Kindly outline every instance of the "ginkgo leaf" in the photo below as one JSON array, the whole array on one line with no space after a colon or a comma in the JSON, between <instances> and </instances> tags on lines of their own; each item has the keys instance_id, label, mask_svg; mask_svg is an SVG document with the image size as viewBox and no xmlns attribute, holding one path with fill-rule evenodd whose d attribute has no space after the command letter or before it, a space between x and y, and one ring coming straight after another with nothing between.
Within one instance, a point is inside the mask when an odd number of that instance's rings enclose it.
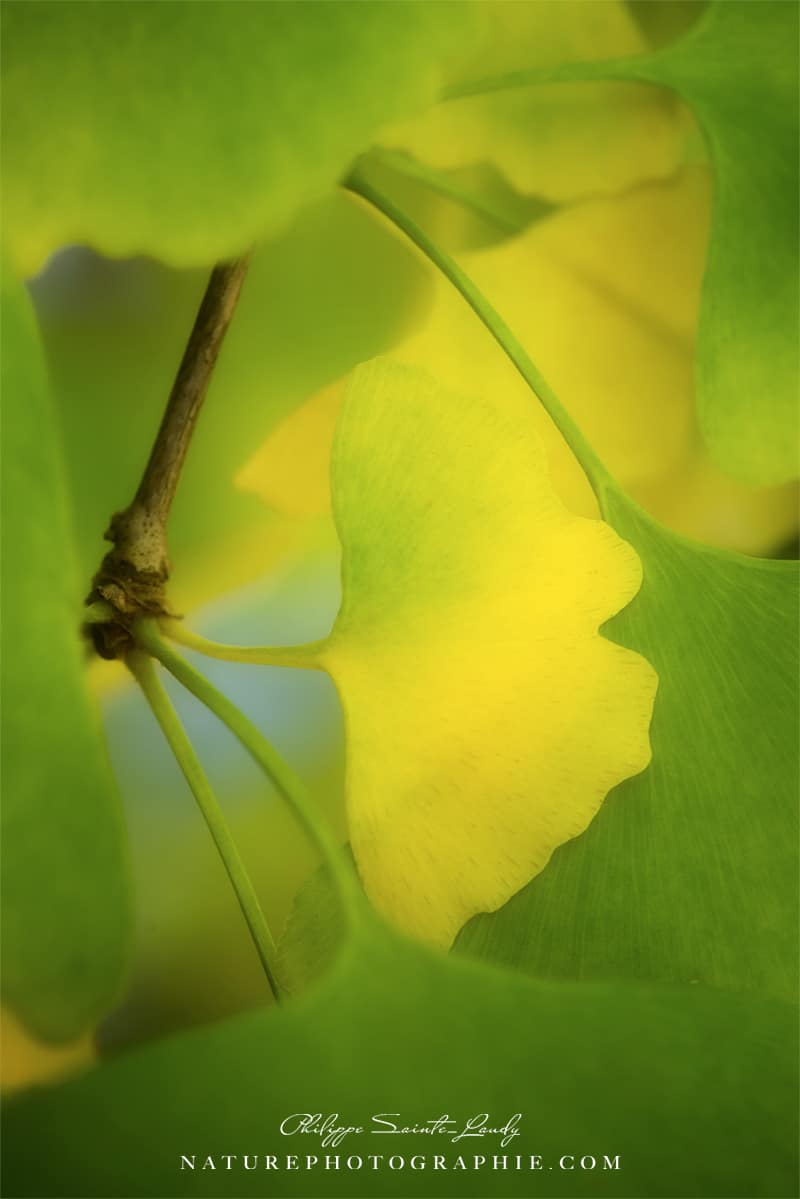
<instances>
[{"instance_id":1,"label":"ginkgo leaf","mask_svg":"<svg viewBox=\"0 0 800 1199\"><path fill-rule=\"evenodd\" d=\"M712 461L698 426L692 375L709 220L711 182L707 168L694 165L668 181L642 186L623 196L597 199L565 209L508 243L479 253L459 255L460 262L529 350L616 479L655 516L682 534L748 553L771 552L798 528L797 490L793 484L756 490L726 477ZM502 352L446 280L438 279L432 312L418 331L394 352L403 361L417 363L454 388L479 390L484 396L516 397L520 407L531 402L528 390ZM595 500L580 467L545 413L534 405L556 489L571 508L586 515L597 511Z\"/></svg>"},{"instance_id":2,"label":"ginkgo leaf","mask_svg":"<svg viewBox=\"0 0 800 1199\"><path fill-rule=\"evenodd\" d=\"M526 68L470 83L466 90L487 102L494 97L511 104L514 95L552 91L552 80L571 88L576 80L628 80L634 88L643 82L669 88L690 106L704 134L714 171L714 212L700 319L697 358L698 413L705 437L717 464L747 483L775 484L797 477L798 278L798 137L797 4L778 1L716 0L682 39L654 53L601 63L565 61L562 69L541 68L532 57Z\"/></svg>"},{"instance_id":3,"label":"ginkgo leaf","mask_svg":"<svg viewBox=\"0 0 800 1199\"><path fill-rule=\"evenodd\" d=\"M479 917L458 939L461 948L544 976L594 978L636 977L760 992L794 1000L797 987L796 897L798 844L796 730L798 726L797 637L800 597L797 563L757 560L684 541L662 528L614 490L604 499L607 518L640 554L645 577L639 595L608 627L607 634L650 659L661 679L652 730L654 759L647 772L625 783L582 840L556 853L549 869L494 916Z\"/></svg>"},{"instance_id":4,"label":"ginkgo leaf","mask_svg":"<svg viewBox=\"0 0 800 1199\"><path fill-rule=\"evenodd\" d=\"M380 133L381 143L413 153L421 161L440 168L457 168L484 161L495 163L519 190L559 203L600 193L619 192L642 180L668 177L681 162L688 125L673 96L650 87L631 88L617 82L599 82L592 86L563 84L468 95L472 81L529 68L545 69L554 64L640 54L648 44L624 3L613 0L598 4L590 0L527 0L523 3L500 3L490 0L479 7L484 24L478 50L448 68L448 87L459 95Z\"/></svg>"},{"instance_id":5,"label":"ginkgo leaf","mask_svg":"<svg viewBox=\"0 0 800 1199\"><path fill-rule=\"evenodd\" d=\"M534 421L444 390L421 372L377 359L356 371L339 422L332 463L334 513L343 549L343 598L339 616L318 661L333 676L342 700L346 723L348 819L351 843L366 890L376 906L406 930L446 946L471 914L497 908L545 865L555 847L584 830L612 786L645 768L656 675L643 659L598 636L598 627L632 598L640 583L637 556L605 524L570 515L552 490Z\"/></svg>"},{"instance_id":6,"label":"ginkgo leaf","mask_svg":"<svg viewBox=\"0 0 800 1199\"><path fill-rule=\"evenodd\" d=\"M797 476L798 288L798 76L797 63L798 9L796 3L718 0L685 38L655 55L609 69L612 76L660 83L673 89L691 105L708 142L715 178L714 215L700 320L697 371L699 419L710 450L720 466L750 483L779 483Z\"/></svg>"},{"instance_id":7,"label":"ginkgo leaf","mask_svg":"<svg viewBox=\"0 0 800 1199\"><path fill-rule=\"evenodd\" d=\"M797 491L792 484L757 492L727 481L713 465L698 427L693 379L693 365L709 220L711 182L707 168L694 165L668 181L643 186L624 196L603 198L570 207L531 228L519 238L487 251L460 256L460 262L528 349L594 447L626 491L679 532L746 552L770 552L797 528ZM419 364L453 388L478 390L485 396L518 397L519 406L531 402L524 382L446 280L437 280L433 311L419 331L394 352L401 360ZM569 506L584 514L596 512L594 496L569 449L544 412L535 405L556 489ZM687 483L708 502L694 506L679 498ZM737 504L721 518L717 511L733 492Z\"/></svg>"},{"instance_id":8,"label":"ginkgo leaf","mask_svg":"<svg viewBox=\"0 0 800 1199\"><path fill-rule=\"evenodd\" d=\"M475 45L468 44L447 64L445 76L449 88L468 86L474 80L535 66L557 65L569 60L580 61L602 60L613 54L622 55L646 49L647 44L625 0L606 0L600 5L594 0L563 0L555 6L546 0L527 0L523 3L498 3L494 0L477 0L476 15L479 25L479 39Z\"/></svg>"},{"instance_id":9,"label":"ginkgo leaf","mask_svg":"<svg viewBox=\"0 0 800 1199\"><path fill-rule=\"evenodd\" d=\"M605 496L607 518L641 555L645 577L639 595L605 627L605 634L646 656L656 666L661 681L652 731L655 758L647 771L623 783L581 839L559 848L545 871L496 913L475 918L458 934L455 949L542 977L588 979L633 979L710 986L795 999L797 984L797 762L792 750L798 725L797 646L800 593L797 563L758 560L723 552L673 536L619 494ZM290 990L303 989L329 966L342 937L342 923L330 877L321 870L300 890L280 944L282 976Z\"/></svg>"},{"instance_id":10,"label":"ginkgo leaf","mask_svg":"<svg viewBox=\"0 0 800 1199\"><path fill-rule=\"evenodd\" d=\"M568 207L510 242L481 252L461 255L459 260L533 353L614 473L628 485L663 477L683 459L691 428L690 353L689 331L697 304L705 234L708 184L704 172L697 169L671 183L637 189L631 194ZM596 503L584 475L562 439L505 356L445 278L433 279L434 302L421 327L395 349L397 359L422 367L453 390L498 397L535 421L546 446L555 489L571 508L582 515L597 514ZM313 399L308 412L299 412L263 446L262 494L281 509L292 510L299 489L311 496L323 493L317 457L306 454L303 442L324 440L336 394L330 391ZM291 458L291 484L280 486ZM581 354L574 353L575 337L580 336ZM256 466L249 480L255 486ZM274 471L282 458L283 472Z\"/></svg>"},{"instance_id":11,"label":"ginkgo leaf","mask_svg":"<svg viewBox=\"0 0 800 1199\"><path fill-rule=\"evenodd\" d=\"M528 349L610 469L634 494L637 483L664 477L680 464L692 439L691 331L698 298L705 238L708 184L704 170L697 168L668 183L644 186L622 197L608 197L569 207L513 241L484 252L459 256L462 265ZM395 350L399 360L420 365L455 390L471 390L521 411L530 409L544 439L557 492L579 514L596 514L596 502L582 471L561 437L506 357L446 279L437 279L434 309L418 333Z\"/></svg>"},{"instance_id":12,"label":"ginkgo leaf","mask_svg":"<svg viewBox=\"0 0 800 1199\"><path fill-rule=\"evenodd\" d=\"M715 544L751 553L771 552L797 529L797 494L794 486L754 489L726 477L710 460L693 413L692 360L709 215L710 181L707 169L696 165L669 181L643 186L624 196L598 199L562 210L510 242L458 258L531 352L618 481L651 513L678 532ZM457 391L476 391L531 414L545 443L554 486L567 505L580 515L598 514L594 495L568 447L502 352L446 280L435 279L433 305L420 328L392 352L400 361L418 365ZM246 484L280 512L325 512L329 503L324 453L343 386L341 382L289 417L250 462Z\"/></svg>"},{"instance_id":13,"label":"ginkgo leaf","mask_svg":"<svg viewBox=\"0 0 800 1199\"><path fill-rule=\"evenodd\" d=\"M278 1011L257 1011L144 1046L60 1087L32 1092L11 1104L5 1118L4 1183L13 1196L130 1197L133 1162L136 1196L349 1196L406 1196L427 1180L425 1193L455 1199L500 1194L528 1199L544 1178L549 1197L639 1199L643 1196L790 1198L796 1194L796 1012L787 1004L701 988L538 982L518 975L426 951L377 926L363 931L316 991ZM456 1142L415 1130L401 1136L376 1136L372 1115L392 1111L408 1127L446 1115L458 1121L486 1111L502 1123L519 1112L519 1136L503 1149L495 1138ZM357 1127L338 1146L320 1147L318 1136L283 1138L279 1127L288 1114L309 1111L341 1114L340 1124ZM578 1168L583 1154L593 1156L595 1168ZM491 1170L495 1151L507 1164Z\"/></svg>"},{"instance_id":14,"label":"ginkgo leaf","mask_svg":"<svg viewBox=\"0 0 800 1199\"><path fill-rule=\"evenodd\" d=\"M427 105L440 85L440 63L473 31L470 5L325 3L137 3L89 4L61 0L57 3L11 4L3 9L4 223L24 272L36 270L50 251L66 243L85 242L113 257L146 252L178 266L193 266L236 254L285 223L299 206L324 195L357 153L367 147L377 126Z\"/></svg>"},{"instance_id":15,"label":"ginkgo leaf","mask_svg":"<svg viewBox=\"0 0 800 1199\"><path fill-rule=\"evenodd\" d=\"M35 320L23 288L4 269L2 282L3 516L3 620L2 987L4 999L28 1029L47 1041L71 1041L93 1026L118 996L130 950L130 894L121 815L96 715L85 686L79 624L83 587L75 565L60 444Z\"/></svg>"}]
</instances>

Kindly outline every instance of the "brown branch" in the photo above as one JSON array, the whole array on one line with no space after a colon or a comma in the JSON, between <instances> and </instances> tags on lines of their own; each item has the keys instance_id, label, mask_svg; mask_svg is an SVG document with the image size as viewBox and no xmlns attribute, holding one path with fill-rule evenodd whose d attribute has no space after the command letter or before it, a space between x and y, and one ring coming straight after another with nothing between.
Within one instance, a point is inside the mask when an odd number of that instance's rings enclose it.
<instances>
[{"instance_id":1,"label":"brown branch","mask_svg":"<svg viewBox=\"0 0 800 1199\"><path fill-rule=\"evenodd\" d=\"M93 624L90 632L98 652L107 657L117 657L130 642L128 629L133 618L142 613L156 615L168 613L165 590L170 571L167 541L168 518L193 432L225 334L232 318L249 262L249 255L231 262L218 264L212 272L168 400L164 415L134 499L126 509L113 515L105 537L113 543L93 581L87 604L103 599L116 611L111 625Z\"/></svg>"}]
</instances>

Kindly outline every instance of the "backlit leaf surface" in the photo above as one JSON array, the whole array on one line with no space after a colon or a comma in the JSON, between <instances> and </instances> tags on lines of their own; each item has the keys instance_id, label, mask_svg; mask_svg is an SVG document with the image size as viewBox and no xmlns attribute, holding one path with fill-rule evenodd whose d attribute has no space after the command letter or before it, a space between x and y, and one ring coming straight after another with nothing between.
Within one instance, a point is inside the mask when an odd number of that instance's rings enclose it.
<instances>
[{"instance_id":1,"label":"backlit leaf surface","mask_svg":"<svg viewBox=\"0 0 800 1199\"><path fill-rule=\"evenodd\" d=\"M521 67L464 86L484 103L496 96L508 104L516 94L552 90L552 86L572 88L580 78L590 88L598 79L656 84L670 89L688 103L704 134L714 172L714 211L700 318L697 363L698 413L705 437L717 464L747 483L780 483L797 476L798 280L798 137L797 4L773 0L757 4L742 0L716 0L682 39L652 54L619 59L617 50L607 63L577 62L565 55L562 68L543 67L533 57Z\"/></svg>"},{"instance_id":2,"label":"backlit leaf surface","mask_svg":"<svg viewBox=\"0 0 800 1199\"><path fill-rule=\"evenodd\" d=\"M709 217L711 183L707 167L693 166L671 180L642 186L623 196L600 198L571 206L539 222L521 236L487 250L458 255L460 262L526 346L604 461L629 494L667 526L705 542L750 553L771 553L797 531L797 491L794 484L755 488L732 479L713 464L699 429L694 408L693 358ZM434 281L434 302L419 328L392 351L400 361L418 365L455 390L476 393L534 419L545 443L554 487L569 508L582 515L597 515L596 500L581 469L563 439L496 344L446 279ZM249 475L250 485L279 510L310 513L328 508L327 455L341 388L316 395L268 438Z\"/></svg>"},{"instance_id":3,"label":"backlit leaf surface","mask_svg":"<svg viewBox=\"0 0 800 1199\"><path fill-rule=\"evenodd\" d=\"M632 599L641 581L637 557L605 524L570 515L552 490L533 420L509 418L497 407L446 391L418 371L377 359L356 371L341 413L331 466L334 512L343 548L343 602L333 630L318 659L337 683L345 712L349 830L353 851L369 898L405 930L447 946L470 914L497 908L545 865L555 846L583 831L613 785L645 768L655 676L646 661L599 636L597 627Z\"/></svg>"},{"instance_id":4,"label":"backlit leaf surface","mask_svg":"<svg viewBox=\"0 0 800 1199\"><path fill-rule=\"evenodd\" d=\"M5 228L24 271L37 269L50 251L66 243L85 242L111 257L147 253L178 266L196 266L240 252L286 223L299 206L325 196L354 155L367 147L377 126L428 104L438 89L441 61L472 30L470 5L325 3L138 3L89 4L69 1L6 5L3 12Z\"/></svg>"},{"instance_id":5,"label":"backlit leaf surface","mask_svg":"<svg viewBox=\"0 0 800 1199\"><path fill-rule=\"evenodd\" d=\"M81 587L75 565L61 454L40 344L29 302L8 271L4 272L2 293L3 505L3 622L2 984L4 999L29 1029L45 1040L67 1041L92 1026L118 995L129 948L129 896L121 817L97 722L83 680L85 649L79 638Z\"/></svg>"},{"instance_id":6,"label":"backlit leaf surface","mask_svg":"<svg viewBox=\"0 0 800 1199\"><path fill-rule=\"evenodd\" d=\"M798 292L798 78L797 63L798 9L796 3L769 2L756 5L740 0L717 0L696 27L681 41L653 56L619 68L617 78L646 79L671 87L689 103L707 139L715 176L714 213L700 320L697 377L699 416L708 445L719 464L750 483L777 483L797 476Z\"/></svg>"},{"instance_id":7,"label":"backlit leaf surface","mask_svg":"<svg viewBox=\"0 0 800 1199\"><path fill-rule=\"evenodd\" d=\"M616 82L598 82L589 86L580 83L499 91L449 100L382 132L379 139L387 145L410 151L422 161L440 168L456 168L486 161L496 164L519 190L559 203L600 193L619 192L637 182L670 176L682 159L686 122L672 96L651 87L632 88ZM473 81L526 68L544 69L563 62L575 63L641 53L648 45L624 3L613 0L559 0L559 4L544 0L489 0L478 7L483 26L479 44L447 69L448 87L468 91Z\"/></svg>"},{"instance_id":8,"label":"backlit leaf surface","mask_svg":"<svg viewBox=\"0 0 800 1199\"><path fill-rule=\"evenodd\" d=\"M478 918L461 935L458 946L544 976L581 978L636 977L759 991L790 997L796 994L797 822L797 630L799 593L797 564L755 560L694 545L670 534L613 493L607 501L607 518L641 556L644 577L640 595L603 630L610 637L647 656L659 673L659 693L652 726L653 760L648 771L618 788L584 836L556 853L547 871L496 915Z\"/></svg>"},{"instance_id":9,"label":"backlit leaf surface","mask_svg":"<svg viewBox=\"0 0 800 1199\"><path fill-rule=\"evenodd\" d=\"M309 996L279 1012L261 1012L164 1041L96 1070L79 1081L19 1101L6 1117L6 1187L17 1196L129 1197L132 1161L136 1163L137 1196L191 1195L408 1196L410 1182L432 1195L485 1196L501 1178L503 1195L530 1196L535 1187L552 1196L775 1198L794 1195L794 1096L791 1064L797 1025L790 1007L699 988L661 990L617 985L539 983L467 962L442 959L377 927L361 931L332 974ZM445 1136L352 1134L338 1147L321 1148L318 1136L281 1137L278 1126L286 1116L311 1110L339 1114L343 1123L368 1128L373 1113L397 1112L408 1125L448 1115L459 1122L484 1111L501 1121L522 1112L521 1135L503 1150L494 1137L451 1144ZM541 1155L541 1172L514 1168L515 1155ZM492 1154L508 1155L508 1169L490 1172ZM195 1155L196 1170L180 1170L181 1154ZM596 1169L577 1169L582 1155L596 1155ZM428 1166L411 1173L409 1159L423 1154ZM267 1153L284 1163L280 1173L264 1166ZM242 1154L257 1155L257 1168L244 1172ZM620 1156L619 1169L602 1169L605 1155ZM561 1156L573 1154L575 1169L558 1169ZM388 1157L402 1155L406 1169L388 1168ZM433 1170L435 1154L443 1155L451 1168ZM339 1158L339 1168L323 1169L325 1155ZM380 1173L368 1161L371 1154L384 1155ZM299 1154L297 1168L285 1168L286 1154ZM361 1156L363 1167L347 1169L345 1160ZM228 1171L221 1154L239 1154ZM318 1159L317 1168L304 1169L307 1154ZM217 1168L202 1167L212 1154ZM468 1168L453 1165L462 1154ZM476 1153L485 1165L473 1169Z\"/></svg>"}]
</instances>

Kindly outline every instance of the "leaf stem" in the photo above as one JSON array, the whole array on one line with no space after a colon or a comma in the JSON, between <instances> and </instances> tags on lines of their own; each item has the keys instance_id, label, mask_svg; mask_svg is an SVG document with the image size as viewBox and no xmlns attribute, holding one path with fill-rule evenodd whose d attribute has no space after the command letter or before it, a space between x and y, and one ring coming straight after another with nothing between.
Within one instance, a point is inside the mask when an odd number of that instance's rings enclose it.
<instances>
[{"instance_id":1,"label":"leaf stem","mask_svg":"<svg viewBox=\"0 0 800 1199\"><path fill-rule=\"evenodd\" d=\"M362 923L364 907L361 891L354 872L336 841L318 817L314 803L304 784L255 726L236 706L163 639L155 620L143 618L134 626L137 643L165 666L176 679L227 726L270 779L299 820L311 842L317 847L330 870L340 896L345 916L351 928L355 929Z\"/></svg>"},{"instance_id":2,"label":"leaf stem","mask_svg":"<svg viewBox=\"0 0 800 1199\"><path fill-rule=\"evenodd\" d=\"M280 995L275 966L277 950L256 893L224 816L194 749L159 678L155 664L147 654L134 650L125 658L160 726L204 817L239 903L274 998L280 1003Z\"/></svg>"},{"instance_id":3,"label":"leaf stem","mask_svg":"<svg viewBox=\"0 0 800 1199\"><path fill-rule=\"evenodd\" d=\"M463 297L536 395L564 438L586 474L601 504L605 490L617 487L610 473L503 319L457 263L442 249L405 213L361 176L356 168L344 181L344 186L370 203L403 232L445 276Z\"/></svg>"},{"instance_id":4,"label":"leaf stem","mask_svg":"<svg viewBox=\"0 0 800 1199\"><path fill-rule=\"evenodd\" d=\"M160 622L160 627L167 637L189 649L208 657L227 661L260 665L292 667L310 669L321 669L318 654L326 643L320 640L296 646L256 647L231 645L212 641L189 630L180 620L165 619Z\"/></svg>"}]
</instances>

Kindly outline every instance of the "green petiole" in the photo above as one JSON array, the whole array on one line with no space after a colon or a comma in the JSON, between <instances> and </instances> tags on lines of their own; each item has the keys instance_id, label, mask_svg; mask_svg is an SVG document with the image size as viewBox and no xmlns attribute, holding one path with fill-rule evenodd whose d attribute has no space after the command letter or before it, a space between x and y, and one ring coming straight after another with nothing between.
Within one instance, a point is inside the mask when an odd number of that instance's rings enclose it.
<instances>
[{"instance_id":1,"label":"green petiole","mask_svg":"<svg viewBox=\"0 0 800 1199\"><path fill-rule=\"evenodd\" d=\"M280 1003L280 990L275 969L276 947L252 883L224 816L192 745L160 680L154 662L146 653L135 650L127 656L127 663L157 720L204 817L238 900L274 998Z\"/></svg>"},{"instance_id":2,"label":"green petiole","mask_svg":"<svg viewBox=\"0 0 800 1199\"><path fill-rule=\"evenodd\" d=\"M343 854L342 849L320 820L313 801L304 784L255 726L237 707L188 662L163 638L155 621L143 618L136 625L136 643L163 664L176 679L227 726L270 779L299 820L311 842L318 848L338 889L345 916L351 928L355 929L362 923L364 907L362 894L354 871Z\"/></svg>"},{"instance_id":3,"label":"green petiole","mask_svg":"<svg viewBox=\"0 0 800 1199\"><path fill-rule=\"evenodd\" d=\"M169 638L189 649L208 657L222 660L259 665L282 666L309 669L321 669L318 655L325 642L317 641L297 646L277 647L254 647L230 645L209 640L189 630L181 621L170 619L160 621L160 627Z\"/></svg>"}]
</instances>

